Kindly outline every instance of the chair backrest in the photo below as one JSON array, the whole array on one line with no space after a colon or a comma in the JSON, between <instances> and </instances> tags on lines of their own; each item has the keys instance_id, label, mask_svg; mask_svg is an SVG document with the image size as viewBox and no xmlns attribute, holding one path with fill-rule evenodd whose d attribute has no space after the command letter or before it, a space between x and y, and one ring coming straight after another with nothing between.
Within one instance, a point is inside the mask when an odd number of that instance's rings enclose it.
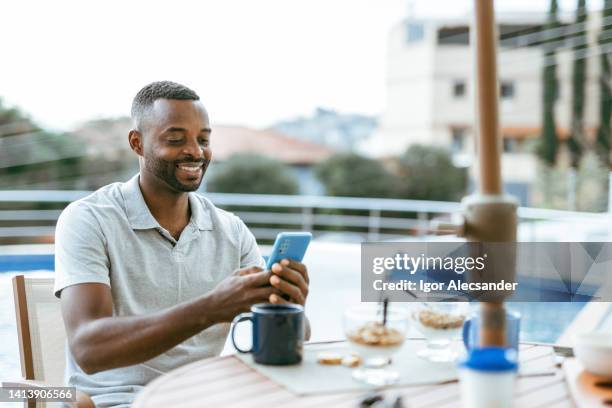
<instances>
[{"instance_id":1,"label":"chair backrest","mask_svg":"<svg viewBox=\"0 0 612 408\"><path fill-rule=\"evenodd\" d=\"M65 350L66 335L61 313L60 302L53 294L54 278L32 278L18 275L13 278L13 286L22 373L23 377L27 379L42 381L48 384L60 386L64 384Z\"/></svg>"}]
</instances>

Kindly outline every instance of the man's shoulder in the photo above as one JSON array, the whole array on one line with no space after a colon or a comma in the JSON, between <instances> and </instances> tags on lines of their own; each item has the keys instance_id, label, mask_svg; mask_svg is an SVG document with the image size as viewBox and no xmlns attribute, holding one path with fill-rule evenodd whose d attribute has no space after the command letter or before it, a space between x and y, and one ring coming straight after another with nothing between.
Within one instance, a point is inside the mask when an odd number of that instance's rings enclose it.
<instances>
[{"instance_id":1,"label":"man's shoulder","mask_svg":"<svg viewBox=\"0 0 612 408\"><path fill-rule=\"evenodd\" d=\"M203 211L212 217L217 218L228 220L234 222L239 219L236 215L231 212L218 207L209 199L203 195L199 193L190 193L200 202Z\"/></svg>"},{"instance_id":2,"label":"man's shoulder","mask_svg":"<svg viewBox=\"0 0 612 408\"><path fill-rule=\"evenodd\" d=\"M84 216L91 215L102 209L106 209L116 207L122 208L123 206L121 188L124 183L118 182L106 185L91 193L81 198L70 203L62 212L62 217L77 216Z\"/></svg>"},{"instance_id":3,"label":"man's shoulder","mask_svg":"<svg viewBox=\"0 0 612 408\"><path fill-rule=\"evenodd\" d=\"M193 196L197 198L201 205L204 217L209 217L215 227L215 228L222 227L240 228L243 223L241 219L238 216L231 212L218 207L209 199L201 194L197 193L193 193Z\"/></svg>"}]
</instances>

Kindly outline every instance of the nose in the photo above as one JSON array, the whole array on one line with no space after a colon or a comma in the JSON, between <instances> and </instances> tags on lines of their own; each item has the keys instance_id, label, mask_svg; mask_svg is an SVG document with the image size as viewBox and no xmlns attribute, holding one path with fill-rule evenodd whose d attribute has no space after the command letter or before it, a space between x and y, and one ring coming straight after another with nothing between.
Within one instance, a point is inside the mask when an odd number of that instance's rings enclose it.
<instances>
[{"instance_id":1,"label":"nose","mask_svg":"<svg viewBox=\"0 0 612 408\"><path fill-rule=\"evenodd\" d=\"M189 138L185 144L183 150L183 155L190 156L196 159L200 159L204 157L204 148L198 142L197 138Z\"/></svg>"}]
</instances>

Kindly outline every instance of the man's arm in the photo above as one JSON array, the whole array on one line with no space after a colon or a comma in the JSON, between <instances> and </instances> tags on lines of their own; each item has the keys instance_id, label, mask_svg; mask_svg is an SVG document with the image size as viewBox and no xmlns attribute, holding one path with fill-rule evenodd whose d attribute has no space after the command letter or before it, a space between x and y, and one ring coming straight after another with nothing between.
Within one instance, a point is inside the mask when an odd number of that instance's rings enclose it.
<instances>
[{"instance_id":1,"label":"man's arm","mask_svg":"<svg viewBox=\"0 0 612 408\"><path fill-rule=\"evenodd\" d=\"M231 321L234 316L241 312L248 311L252 304L265 301L278 290L268 286L270 272L264 272L257 268L248 268L237 271L223 281L212 291L200 297L154 313L140 316L112 316L112 299L110 289L107 285L98 283L86 283L69 286L61 291L61 306L70 348L77 363L86 373L91 374L96 372L140 363L150 359L166 351L210 326L217 323Z\"/></svg>"}]
</instances>

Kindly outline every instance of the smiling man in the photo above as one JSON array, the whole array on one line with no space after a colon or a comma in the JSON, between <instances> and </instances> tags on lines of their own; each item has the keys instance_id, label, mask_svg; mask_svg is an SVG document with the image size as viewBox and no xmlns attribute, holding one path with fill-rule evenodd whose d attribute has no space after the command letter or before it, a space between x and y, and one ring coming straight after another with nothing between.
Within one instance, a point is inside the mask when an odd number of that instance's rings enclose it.
<instances>
[{"instance_id":1,"label":"smiling man","mask_svg":"<svg viewBox=\"0 0 612 408\"><path fill-rule=\"evenodd\" d=\"M189 362L221 353L233 317L260 302L305 304L309 281L306 267L301 263L285 261L274 265L271 271L263 271L264 262L253 236L239 218L216 207L204 197L195 193L201 182L212 157L210 145L211 131L208 115L197 94L185 86L165 81L146 85L135 97L132 108L133 127L128 136L131 149L138 155L140 173L127 182L111 184L68 206L59 218L56 233L56 270L55 293L60 299L68 339L66 382L91 396L97 407L127 407L142 387L161 374Z\"/></svg>"}]
</instances>

